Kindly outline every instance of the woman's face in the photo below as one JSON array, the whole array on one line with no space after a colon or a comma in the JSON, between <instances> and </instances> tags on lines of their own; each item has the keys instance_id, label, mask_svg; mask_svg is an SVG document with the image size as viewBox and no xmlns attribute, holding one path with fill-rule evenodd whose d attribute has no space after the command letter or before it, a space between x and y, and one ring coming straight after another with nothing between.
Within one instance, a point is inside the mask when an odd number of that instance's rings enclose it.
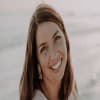
<instances>
[{"instance_id":1,"label":"woman's face","mask_svg":"<svg viewBox=\"0 0 100 100\"><path fill-rule=\"evenodd\" d=\"M44 81L46 79L52 81L59 81L63 78L66 64L67 60L67 50L65 38L63 33L57 24L53 22L45 22L41 24L39 24L37 31L36 37L37 53L37 57L39 62L39 66L40 66L43 73L43 77Z\"/></svg>"}]
</instances>

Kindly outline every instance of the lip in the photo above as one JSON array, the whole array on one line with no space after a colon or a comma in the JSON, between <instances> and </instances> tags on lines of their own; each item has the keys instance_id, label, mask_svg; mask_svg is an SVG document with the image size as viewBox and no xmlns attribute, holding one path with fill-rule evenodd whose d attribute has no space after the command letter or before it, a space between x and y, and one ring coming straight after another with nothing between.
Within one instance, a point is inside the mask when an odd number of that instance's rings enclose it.
<instances>
[{"instance_id":1,"label":"lip","mask_svg":"<svg viewBox=\"0 0 100 100\"><path fill-rule=\"evenodd\" d=\"M50 68L52 71L57 72L59 71L59 69L61 68L61 64L62 64L62 59L60 59L60 61L56 63L55 65L52 66L56 66L56 68L50 67ZM60 63L59 63L60 62ZM59 64L59 65L58 64ZM57 66L58 65L58 66Z\"/></svg>"}]
</instances>

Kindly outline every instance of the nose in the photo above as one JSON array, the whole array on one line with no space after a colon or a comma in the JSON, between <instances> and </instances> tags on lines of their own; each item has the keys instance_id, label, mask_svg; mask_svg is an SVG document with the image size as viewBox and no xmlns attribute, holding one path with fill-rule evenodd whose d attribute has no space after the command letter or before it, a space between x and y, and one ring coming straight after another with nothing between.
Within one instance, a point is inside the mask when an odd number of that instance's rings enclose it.
<instances>
[{"instance_id":1,"label":"nose","mask_svg":"<svg viewBox=\"0 0 100 100\"><path fill-rule=\"evenodd\" d=\"M49 55L48 63L50 67L56 64L59 59L59 55L57 51L53 50L50 50Z\"/></svg>"}]
</instances>

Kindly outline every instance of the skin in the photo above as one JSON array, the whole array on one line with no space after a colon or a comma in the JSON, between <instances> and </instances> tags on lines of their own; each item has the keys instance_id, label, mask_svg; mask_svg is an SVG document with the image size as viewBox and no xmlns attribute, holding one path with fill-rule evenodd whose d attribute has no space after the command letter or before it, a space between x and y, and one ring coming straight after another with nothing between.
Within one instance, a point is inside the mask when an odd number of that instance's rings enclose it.
<instances>
[{"instance_id":1,"label":"skin","mask_svg":"<svg viewBox=\"0 0 100 100\"><path fill-rule=\"evenodd\" d=\"M42 70L42 74L43 80L41 84L42 87L44 91L44 94L51 100L58 100L58 93L60 88L62 77L63 79L66 64L67 60L67 50L65 38L63 33L57 24L53 22L45 22L40 24L39 25L37 31L36 38L37 52L38 64L41 70ZM59 62L59 67L55 70L54 70L50 67L57 65Z\"/></svg>"}]
</instances>

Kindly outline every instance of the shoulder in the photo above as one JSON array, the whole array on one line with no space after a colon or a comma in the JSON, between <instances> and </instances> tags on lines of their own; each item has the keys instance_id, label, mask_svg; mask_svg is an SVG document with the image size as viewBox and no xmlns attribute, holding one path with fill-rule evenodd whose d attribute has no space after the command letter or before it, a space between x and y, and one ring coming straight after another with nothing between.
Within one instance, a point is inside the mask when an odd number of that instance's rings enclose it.
<instances>
[{"instance_id":1,"label":"shoulder","mask_svg":"<svg viewBox=\"0 0 100 100\"><path fill-rule=\"evenodd\" d=\"M47 100L47 99L44 95L40 90L36 90L36 92L32 100Z\"/></svg>"},{"instance_id":2,"label":"shoulder","mask_svg":"<svg viewBox=\"0 0 100 100\"><path fill-rule=\"evenodd\" d=\"M79 100L79 96L78 91L76 85L75 85L69 97L69 100Z\"/></svg>"}]
</instances>

